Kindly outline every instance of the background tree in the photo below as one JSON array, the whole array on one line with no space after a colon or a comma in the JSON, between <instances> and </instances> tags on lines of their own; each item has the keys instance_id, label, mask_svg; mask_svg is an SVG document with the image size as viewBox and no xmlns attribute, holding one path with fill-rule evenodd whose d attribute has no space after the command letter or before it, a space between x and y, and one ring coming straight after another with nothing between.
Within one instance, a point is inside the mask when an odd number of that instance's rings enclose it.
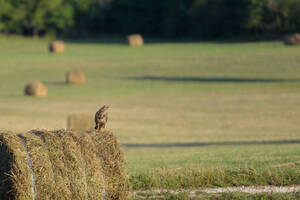
<instances>
[{"instance_id":1,"label":"background tree","mask_svg":"<svg viewBox=\"0 0 300 200\"><path fill-rule=\"evenodd\" d=\"M49 32L53 30L60 31L65 29L73 24L73 14L72 7L62 0L50 0L52 1L44 0L29 0L25 1L21 0L2 0L4 5L2 13L1 22L5 24L4 26L9 32L20 33L27 35L34 35L36 36L40 33L45 32Z\"/></svg>"},{"instance_id":2,"label":"background tree","mask_svg":"<svg viewBox=\"0 0 300 200\"><path fill-rule=\"evenodd\" d=\"M118 34L139 33L153 36L174 37L187 37L191 36L203 39L208 38L231 38L249 36L255 36L264 37L272 35L277 36L287 33L300 31L300 5L299 0L184 0L153 0L149 1L141 0L35 0L0 0L0 31L8 33L17 33L27 35L36 35L52 33L63 35L77 35L77 36L97 34Z\"/></svg>"}]
</instances>

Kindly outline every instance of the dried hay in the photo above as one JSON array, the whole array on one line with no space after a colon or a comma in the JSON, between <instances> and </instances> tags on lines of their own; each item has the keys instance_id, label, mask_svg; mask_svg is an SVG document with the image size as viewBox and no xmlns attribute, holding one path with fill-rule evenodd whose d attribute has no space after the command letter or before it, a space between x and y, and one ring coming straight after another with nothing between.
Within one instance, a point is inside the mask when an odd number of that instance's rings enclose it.
<instances>
[{"instance_id":1,"label":"dried hay","mask_svg":"<svg viewBox=\"0 0 300 200\"><path fill-rule=\"evenodd\" d=\"M86 181L88 187L87 188L87 195L88 193L87 199L101 199L106 196L105 191L106 187L105 189L104 175L101 169L102 169L99 159L97 156L97 150L95 145L92 144L94 143L92 140L90 136L85 133L76 132L76 134L72 133L74 132L69 132L70 135L79 147L80 147L82 159L83 160L85 165Z\"/></svg>"},{"instance_id":2,"label":"dried hay","mask_svg":"<svg viewBox=\"0 0 300 200\"><path fill-rule=\"evenodd\" d=\"M75 200L92 199L126 199L128 193L127 178L124 169L124 160L118 144L114 135L109 132L78 132L62 130L54 131L35 130L19 135L8 132L0 132L0 200L23 200L36 199L56 200L61 199L66 200L73 199ZM31 162L32 174L30 168L29 159ZM33 183L31 177L31 173L33 176Z\"/></svg>"},{"instance_id":3,"label":"dried hay","mask_svg":"<svg viewBox=\"0 0 300 200\"><path fill-rule=\"evenodd\" d=\"M300 34L294 33L296 34L291 34L284 37L284 43L287 45L300 45Z\"/></svg>"},{"instance_id":4,"label":"dried hay","mask_svg":"<svg viewBox=\"0 0 300 200\"><path fill-rule=\"evenodd\" d=\"M34 96L44 97L47 96L48 91L47 88L42 82L36 81L37 82L32 82L26 85L25 88L25 95Z\"/></svg>"},{"instance_id":5,"label":"dried hay","mask_svg":"<svg viewBox=\"0 0 300 200\"><path fill-rule=\"evenodd\" d=\"M54 197L56 192L53 187L54 183L54 179L52 171L52 167L48 156L47 151L45 151L43 143L36 137L32 135L27 134L27 138L22 135L18 136L11 133L0 133L1 157L1 171L0 175L1 179L0 200L13 199L23 200L28 199L32 199L33 194L32 189L32 183L30 170L25 145L30 152L30 160L31 160L35 183L35 191L44 191L35 193L36 198L41 199L59 199Z\"/></svg>"},{"instance_id":6,"label":"dried hay","mask_svg":"<svg viewBox=\"0 0 300 200\"><path fill-rule=\"evenodd\" d=\"M44 142L48 152L50 160L53 166L53 172L56 179L55 191L61 195L59 199L85 199L86 193L85 187L84 168L83 163L81 160L81 154L80 149L68 134L67 132L63 131L56 131L52 132L44 131L32 131L32 133L40 137L43 142Z\"/></svg>"},{"instance_id":7,"label":"dried hay","mask_svg":"<svg viewBox=\"0 0 300 200\"><path fill-rule=\"evenodd\" d=\"M92 129L93 126L94 128L94 120L92 116L84 114L70 114L67 119L67 129L70 130L84 131Z\"/></svg>"},{"instance_id":8,"label":"dried hay","mask_svg":"<svg viewBox=\"0 0 300 200\"><path fill-rule=\"evenodd\" d=\"M84 72L79 70L75 70L67 72L66 77L66 82L69 84L84 84L86 80Z\"/></svg>"},{"instance_id":9,"label":"dried hay","mask_svg":"<svg viewBox=\"0 0 300 200\"><path fill-rule=\"evenodd\" d=\"M144 42L143 37L139 34L130 34L132 35L128 35L126 38L129 46L143 46Z\"/></svg>"},{"instance_id":10,"label":"dried hay","mask_svg":"<svg viewBox=\"0 0 300 200\"><path fill-rule=\"evenodd\" d=\"M49 51L55 53L61 53L65 52L65 45L63 41L57 40L52 42L51 42L49 46Z\"/></svg>"},{"instance_id":11,"label":"dried hay","mask_svg":"<svg viewBox=\"0 0 300 200\"><path fill-rule=\"evenodd\" d=\"M124 172L125 163L123 154L120 149L120 146L118 142L116 137L109 131L105 130L103 131L93 131L89 132L92 138L95 143L98 155L99 159L100 158L103 171L105 178L107 198L115 200L120 199L126 199L129 193L129 184L127 175Z\"/></svg>"}]
</instances>

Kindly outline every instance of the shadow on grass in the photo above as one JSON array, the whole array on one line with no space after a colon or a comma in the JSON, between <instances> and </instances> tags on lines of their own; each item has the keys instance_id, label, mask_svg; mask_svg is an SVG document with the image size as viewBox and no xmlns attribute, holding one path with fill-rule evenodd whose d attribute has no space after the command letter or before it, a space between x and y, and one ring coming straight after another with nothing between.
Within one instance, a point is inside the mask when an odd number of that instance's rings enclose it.
<instances>
[{"instance_id":1,"label":"shadow on grass","mask_svg":"<svg viewBox=\"0 0 300 200\"><path fill-rule=\"evenodd\" d=\"M248 38L242 38L238 39L234 38L230 39L215 38L215 39L212 38L202 39L191 37L155 37L147 35L142 35L144 39L145 45L150 44L190 44L194 43L209 44L234 44L245 43L268 42L281 42L282 38L278 37L252 38L254 37ZM64 38L60 38L67 43L80 44L106 44L104 45L110 44L127 45L126 38L127 34L113 34L108 35L92 36L94 35L87 36Z\"/></svg>"},{"instance_id":2,"label":"shadow on grass","mask_svg":"<svg viewBox=\"0 0 300 200\"><path fill-rule=\"evenodd\" d=\"M185 77L173 76L175 77L167 76L140 76L136 77L129 77L128 79L132 80L143 81L157 81L178 82L208 82L208 83L212 82L235 83L273 83L292 82L300 82L300 79L288 79L268 78L254 78L224 77L196 77L188 76L190 77Z\"/></svg>"},{"instance_id":3,"label":"shadow on grass","mask_svg":"<svg viewBox=\"0 0 300 200\"><path fill-rule=\"evenodd\" d=\"M180 147L196 147L215 146L228 146L247 145L268 145L279 144L277 145L284 144L300 144L300 140L279 140L277 141L236 141L216 142L205 142L185 143L152 143L144 144L132 143L122 144L123 147L128 148L161 148Z\"/></svg>"}]
</instances>

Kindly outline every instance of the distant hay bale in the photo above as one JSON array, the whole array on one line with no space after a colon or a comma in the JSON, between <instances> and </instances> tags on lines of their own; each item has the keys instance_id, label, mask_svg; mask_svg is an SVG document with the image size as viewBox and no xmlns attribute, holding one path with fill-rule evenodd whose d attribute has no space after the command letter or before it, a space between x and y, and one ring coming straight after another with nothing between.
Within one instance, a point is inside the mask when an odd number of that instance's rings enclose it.
<instances>
[{"instance_id":1,"label":"distant hay bale","mask_svg":"<svg viewBox=\"0 0 300 200\"><path fill-rule=\"evenodd\" d=\"M94 120L92 116L84 114L70 114L67 118L67 129L70 130L84 131L88 130L93 129L94 125Z\"/></svg>"},{"instance_id":2,"label":"distant hay bale","mask_svg":"<svg viewBox=\"0 0 300 200\"><path fill-rule=\"evenodd\" d=\"M89 199L101 200L106 199L127 199L128 190L121 188L128 188L126 180L126 175L123 167L124 159L114 136L109 132L81 132L61 130L52 131L38 130L34 130L29 132L18 135L10 132L0 132L0 199L6 200L49 199L49 200L68 199L76 200ZM111 189L118 187L119 191Z\"/></svg>"},{"instance_id":3,"label":"distant hay bale","mask_svg":"<svg viewBox=\"0 0 300 200\"><path fill-rule=\"evenodd\" d=\"M69 84L84 84L86 80L86 78L84 72L80 70L75 70L67 72L66 77L66 82Z\"/></svg>"},{"instance_id":4,"label":"distant hay bale","mask_svg":"<svg viewBox=\"0 0 300 200\"><path fill-rule=\"evenodd\" d=\"M127 38L126 37L129 46L143 46L144 42L143 37L139 34L130 34L132 35L128 35Z\"/></svg>"},{"instance_id":5,"label":"distant hay bale","mask_svg":"<svg viewBox=\"0 0 300 200\"><path fill-rule=\"evenodd\" d=\"M57 40L52 42L51 42L49 46L49 51L55 53L61 53L65 52L65 45L63 41Z\"/></svg>"},{"instance_id":6,"label":"distant hay bale","mask_svg":"<svg viewBox=\"0 0 300 200\"><path fill-rule=\"evenodd\" d=\"M284 43L287 45L300 45L300 34L294 33L296 34L290 34L285 36L284 39Z\"/></svg>"},{"instance_id":7,"label":"distant hay bale","mask_svg":"<svg viewBox=\"0 0 300 200\"><path fill-rule=\"evenodd\" d=\"M37 82L32 82L26 85L25 88L25 95L34 96L38 96L42 97L47 96L48 91L47 88L42 82L36 81Z\"/></svg>"}]
</instances>

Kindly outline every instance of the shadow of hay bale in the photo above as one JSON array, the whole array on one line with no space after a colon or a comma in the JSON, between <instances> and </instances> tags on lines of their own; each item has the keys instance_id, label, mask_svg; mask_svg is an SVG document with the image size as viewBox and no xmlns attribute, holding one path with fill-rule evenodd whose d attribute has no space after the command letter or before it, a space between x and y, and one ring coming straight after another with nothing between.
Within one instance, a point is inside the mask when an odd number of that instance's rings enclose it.
<instances>
[{"instance_id":1,"label":"shadow of hay bale","mask_svg":"<svg viewBox=\"0 0 300 200\"><path fill-rule=\"evenodd\" d=\"M48 90L45 84L41 83L43 82L35 81L37 82L33 82L26 85L25 88L24 93L25 91L25 95L34 96L44 97L47 96Z\"/></svg>"},{"instance_id":2,"label":"shadow of hay bale","mask_svg":"<svg viewBox=\"0 0 300 200\"><path fill-rule=\"evenodd\" d=\"M65 45L63 41L57 40L58 41L54 41L50 43L49 47L49 51L53 53L64 53L65 51Z\"/></svg>"},{"instance_id":3,"label":"shadow of hay bale","mask_svg":"<svg viewBox=\"0 0 300 200\"><path fill-rule=\"evenodd\" d=\"M85 114L70 114L67 118L67 129L70 130L84 131L93 129L94 125L94 120L93 116Z\"/></svg>"},{"instance_id":4,"label":"shadow of hay bale","mask_svg":"<svg viewBox=\"0 0 300 200\"><path fill-rule=\"evenodd\" d=\"M144 45L144 41L142 35L138 34L130 34L132 35L128 35L126 38L127 41L129 46L142 46Z\"/></svg>"},{"instance_id":5,"label":"shadow of hay bale","mask_svg":"<svg viewBox=\"0 0 300 200\"><path fill-rule=\"evenodd\" d=\"M6 200L10 199L14 200L37 199L49 199L53 200L64 199L80 200L85 199L127 199L128 193L128 184L127 177L124 170L124 159L118 143L114 135L110 131L96 132L80 132L61 130L52 131L38 130L34 130L29 132L18 135L10 132L0 132L0 161L1 165L0 170L0 199Z\"/></svg>"},{"instance_id":6,"label":"shadow of hay bale","mask_svg":"<svg viewBox=\"0 0 300 200\"><path fill-rule=\"evenodd\" d=\"M284 41L285 45L300 45L300 34L296 33L295 34L291 34L287 35L284 37Z\"/></svg>"},{"instance_id":7,"label":"shadow of hay bale","mask_svg":"<svg viewBox=\"0 0 300 200\"><path fill-rule=\"evenodd\" d=\"M79 70L75 70L67 72L66 77L66 83L69 84L84 84L86 81L85 73L83 71Z\"/></svg>"}]
</instances>

